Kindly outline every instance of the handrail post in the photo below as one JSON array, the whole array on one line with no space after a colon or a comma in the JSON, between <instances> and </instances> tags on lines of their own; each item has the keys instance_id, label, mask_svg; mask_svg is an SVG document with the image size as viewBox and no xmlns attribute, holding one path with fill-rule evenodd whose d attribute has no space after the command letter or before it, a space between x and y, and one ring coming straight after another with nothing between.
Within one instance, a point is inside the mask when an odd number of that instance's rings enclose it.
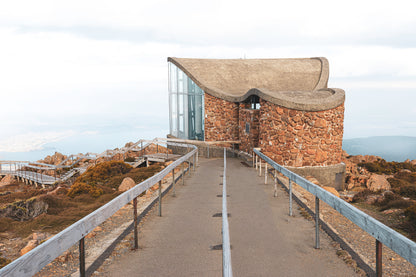
<instances>
[{"instance_id":1,"label":"handrail post","mask_svg":"<svg viewBox=\"0 0 416 277\"><path fill-rule=\"evenodd\" d=\"M258 157L259 156L255 155L255 167L257 171L258 169Z\"/></svg>"},{"instance_id":2,"label":"handrail post","mask_svg":"<svg viewBox=\"0 0 416 277\"><path fill-rule=\"evenodd\" d=\"M261 177L262 163L261 159L259 159L259 176Z\"/></svg>"},{"instance_id":3,"label":"handrail post","mask_svg":"<svg viewBox=\"0 0 416 277\"><path fill-rule=\"evenodd\" d=\"M186 184L184 183L185 181L185 172L184 168L185 166L183 161L182 166L182 185Z\"/></svg>"},{"instance_id":4,"label":"handrail post","mask_svg":"<svg viewBox=\"0 0 416 277\"><path fill-rule=\"evenodd\" d=\"M274 197L277 197L277 172L278 171L274 170Z\"/></svg>"},{"instance_id":5,"label":"handrail post","mask_svg":"<svg viewBox=\"0 0 416 277\"><path fill-rule=\"evenodd\" d=\"M159 215L161 218L162 214L162 188L161 190L162 185L162 181L159 181L159 189L158 187L159 193Z\"/></svg>"},{"instance_id":6,"label":"handrail post","mask_svg":"<svg viewBox=\"0 0 416 277\"><path fill-rule=\"evenodd\" d=\"M253 151L252 162L252 167L255 167L255 155Z\"/></svg>"},{"instance_id":7,"label":"handrail post","mask_svg":"<svg viewBox=\"0 0 416 277\"><path fill-rule=\"evenodd\" d=\"M319 228L319 206L320 202L318 197L316 195L315 197L315 236L316 234L315 243L315 248L318 249L320 248Z\"/></svg>"},{"instance_id":8,"label":"handrail post","mask_svg":"<svg viewBox=\"0 0 416 277\"><path fill-rule=\"evenodd\" d=\"M193 158L193 170L195 173L195 165L196 157L194 153Z\"/></svg>"},{"instance_id":9,"label":"handrail post","mask_svg":"<svg viewBox=\"0 0 416 277\"><path fill-rule=\"evenodd\" d=\"M174 197L176 196L175 185L175 169L173 169L172 172L172 196Z\"/></svg>"},{"instance_id":10,"label":"handrail post","mask_svg":"<svg viewBox=\"0 0 416 277\"><path fill-rule=\"evenodd\" d=\"M265 164L265 184L267 184L268 178L267 174L268 176L268 170L267 172L268 168L267 170L268 165L267 167L268 163L266 161Z\"/></svg>"},{"instance_id":11,"label":"handrail post","mask_svg":"<svg viewBox=\"0 0 416 277\"><path fill-rule=\"evenodd\" d=\"M134 220L134 249L138 249L138 233L137 226L138 228L137 213L137 198L136 196L133 200L133 204Z\"/></svg>"},{"instance_id":12,"label":"handrail post","mask_svg":"<svg viewBox=\"0 0 416 277\"><path fill-rule=\"evenodd\" d=\"M382 275L382 243L378 240L376 238L376 275L377 277L381 277Z\"/></svg>"},{"instance_id":13,"label":"handrail post","mask_svg":"<svg viewBox=\"0 0 416 277\"><path fill-rule=\"evenodd\" d=\"M85 243L84 238L83 236L79 242L79 263L80 277L84 277L86 276L85 267Z\"/></svg>"},{"instance_id":14,"label":"handrail post","mask_svg":"<svg viewBox=\"0 0 416 277\"><path fill-rule=\"evenodd\" d=\"M292 182L290 178L289 179L289 216L292 216L293 215L292 210Z\"/></svg>"}]
</instances>

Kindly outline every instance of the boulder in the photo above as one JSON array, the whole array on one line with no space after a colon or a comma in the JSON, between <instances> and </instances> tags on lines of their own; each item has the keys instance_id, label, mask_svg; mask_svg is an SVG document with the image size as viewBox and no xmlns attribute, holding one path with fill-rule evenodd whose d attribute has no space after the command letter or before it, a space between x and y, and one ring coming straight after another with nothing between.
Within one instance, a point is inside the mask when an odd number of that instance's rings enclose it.
<instances>
[{"instance_id":1,"label":"boulder","mask_svg":"<svg viewBox=\"0 0 416 277\"><path fill-rule=\"evenodd\" d=\"M307 176L306 179L316 185L319 185L319 181L315 178L311 176Z\"/></svg>"},{"instance_id":2,"label":"boulder","mask_svg":"<svg viewBox=\"0 0 416 277\"><path fill-rule=\"evenodd\" d=\"M21 256L27 253L33 249L38 245L38 241L36 240L30 240L26 246L20 250L20 254Z\"/></svg>"},{"instance_id":3,"label":"boulder","mask_svg":"<svg viewBox=\"0 0 416 277\"><path fill-rule=\"evenodd\" d=\"M32 239L37 241L39 243L47 238L46 234L44 233L40 233L36 232L32 234Z\"/></svg>"},{"instance_id":4,"label":"boulder","mask_svg":"<svg viewBox=\"0 0 416 277\"><path fill-rule=\"evenodd\" d=\"M11 184L14 183L14 179L15 180L13 176L11 175L7 175L1 179L0 183L0 187L6 186Z\"/></svg>"},{"instance_id":5,"label":"boulder","mask_svg":"<svg viewBox=\"0 0 416 277\"><path fill-rule=\"evenodd\" d=\"M370 190L375 192L378 191L383 190L383 191L392 189L390 184L387 180L385 176L376 174L372 174L368 180L366 184L366 187Z\"/></svg>"},{"instance_id":6,"label":"boulder","mask_svg":"<svg viewBox=\"0 0 416 277\"><path fill-rule=\"evenodd\" d=\"M136 184L135 181L131 178L129 177L125 177L122 182L118 188L118 192L119 191L123 192L128 190L132 188L137 185Z\"/></svg>"},{"instance_id":7,"label":"boulder","mask_svg":"<svg viewBox=\"0 0 416 277\"><path fill-rule=\"evenodd\" d=\"M340 196L338 192L335 188L326 186L322 186L322 188L338 197L339 198Z\"/></svg>"},{"instance_id":8,"label":"boulder","mask_svg":"<svg viewBox=\"0 0 416 277\"><path fill-rule=\"evenodd\" d=\"M368 195L365 199L365 203L371 205L373 205L381 201L382 201L383 197L382 195Z\"/></svg>"},{"instance_id":9,"label":"boulder","mask_svg":"<svg viewBox=\"0 0 416 277\"><path fill-rule=\"evenodd\" d=\"M24 221L34 218L43 213L47 212L48 204L37 197L26 200L17 201L8 205L0 210L0 217L7 217L13 219L13 220Z\"/></svg>"}]
</instances>

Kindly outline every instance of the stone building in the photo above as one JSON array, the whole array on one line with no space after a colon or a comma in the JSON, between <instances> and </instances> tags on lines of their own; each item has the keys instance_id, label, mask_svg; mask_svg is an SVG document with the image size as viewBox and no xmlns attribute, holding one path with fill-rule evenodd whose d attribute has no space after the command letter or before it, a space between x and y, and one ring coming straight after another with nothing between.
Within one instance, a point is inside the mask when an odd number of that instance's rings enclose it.
<instances>
[{"instance_id":1,"label":"stone building","mask_svg":"<svg viewBox=\"0 0 416 277\"><path fill-rule=\"evenodd\" d=\"M304 176L314 176L321 184L333 186L338 189L342 188L344 179L345 165L341 162L345 95L344 90L327 88L330 67L326 58L280 59L190 59L169 57L168 61L169 69L169 90L170 134L177 138L207 141L238 141L239 149L250 153L253 147L258 147L268 156L278 163Z\"/></svg>"}]
</instances>

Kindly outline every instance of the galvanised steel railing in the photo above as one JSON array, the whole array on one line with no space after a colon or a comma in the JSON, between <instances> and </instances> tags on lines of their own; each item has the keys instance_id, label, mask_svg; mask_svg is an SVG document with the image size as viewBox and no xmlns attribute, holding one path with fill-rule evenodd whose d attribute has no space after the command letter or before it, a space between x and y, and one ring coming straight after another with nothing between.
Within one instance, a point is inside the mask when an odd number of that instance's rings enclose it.
<instances>
[{"instance_id":1,"label":"galvanised steel railing","mask_svg":"<svg viewBox=\"0 0 416 277\"><path fill-rule=\"evenodd\" d=\"M229 226L228 222L227 201L226 178L226 148L224 148L224 162L223 181L222 204L222 233L223 267L223 277L232 277L231 253L230 246Z\"/></svg>"},{"instance_id":2,"label":"galvanised steel railing","mask_svg":"<svg viewBox=\"0 0 416 277\"><path fill-rule=\"evenodd\" d=\"M322 200L376 239L376 272L377 276L381 276L382 272L382 244L384 244L412 264L416 266L416 243L397 232L350 204L293 172L278 164L262 153L257 149L253 149L254 153L263 160L273 168L284 175L289 179L289 201L290 209L289 214L292 215L292 202L291 204L292 194L291 183L293 182L299 185L315 196L315 230L316 234L315 243L315 248L319 248L319 201ZM267 168L264 175L267 176ZM256 167L258 167L256 157Z\"/></svg>"},{"instance_id":3,"label":"galvanised steel railing","mask_svg":"<svg viewBox=\"0 0 416 277\"><path fill-rule=\"evenodd\" d=\"M161 144L170 145L189 148L189 152L169 165L160 172L144 181L127 191L123 193L98 209L76 222L53 237L1 269L0 270L0 277L6 276L11 277L15 276L21 277L32 276L63 253L73 245L79 242L80 262L80 276L86 276L85 261L85 250L84 237L98 226L128 203L133 201L134 217L134 248L138 249L137 224L137 197L142 193L156 184L159 183L159 216L162 216L162 179L172 172L174 177L174 169L182 164L182 178L184 173L184 168L183 163L188 163L188 170L192 169L190 158L195 163L198 150L196 146L192 145L167 142L161 142ZM193 164L193 169L195 172L195 164ZM175 178L172 185L175 185Z\"/></svg>"}]
</instances>

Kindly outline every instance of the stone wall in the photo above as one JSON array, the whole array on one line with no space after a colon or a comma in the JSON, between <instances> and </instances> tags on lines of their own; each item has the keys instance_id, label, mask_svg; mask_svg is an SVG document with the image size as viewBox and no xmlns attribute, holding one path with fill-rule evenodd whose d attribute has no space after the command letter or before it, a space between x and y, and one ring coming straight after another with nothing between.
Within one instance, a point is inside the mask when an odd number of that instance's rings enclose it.
<instances>
[{"instance_id":1,"label":"stone wall","mask_svg":"<svg viewBox=\"0 0 416 277\"><path fill-rule=\"evenodd\" d=\"M239 137L241 141L240 150L244 151L251 154L254 147L258 147L259 141L259 129L260 125L259 124L260 110L248 109L244 103L240 103L239 114ZM247 132L247 128L246 124L248 124L248 134Z\"/></svg>"},{"instance_id":2,"label":"stone wall","mask_svg":"<svg viewBox=\"0 0 416 277\"><path fill-rule=\"evenodd\" d=\"M239 115L239 104L237 103L229 102L215 97L205 93L205 141L234 141L239 139L238 125Z\"/></svg>"},{"instance_id":3,"label":"stone wall","mask_svg":"<svg viewBox=\"0 0 416 277\"><path fill-rule=\"evenodd\" d=\"M341 164L344 111L344 106L342 105L330 110L313 112L288 109L271 103L260 98L261 111L260 120L260 136L259 145L264 153L278 163L285 166L301 167L314 166L327 166Z\"/></svg>"}]
</instances>

